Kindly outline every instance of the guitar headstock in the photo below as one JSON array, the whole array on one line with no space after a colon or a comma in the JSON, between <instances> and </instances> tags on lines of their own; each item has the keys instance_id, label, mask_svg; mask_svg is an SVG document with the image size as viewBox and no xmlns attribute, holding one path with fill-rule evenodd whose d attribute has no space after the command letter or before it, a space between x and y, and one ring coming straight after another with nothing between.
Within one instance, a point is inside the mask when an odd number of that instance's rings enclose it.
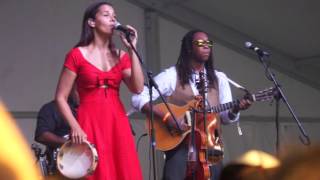
<instances>
[{"instance_id":1,"label":"guitar headstock","mask_svg":"<svg viewBox=\"0 0 320 180\"><path fill-rule=\"evenodd\" d=\"M204 93L208 92L208 88L206 74L202 71L200 71L199 74L199 79L196 79L196 86L199 91L200 94L204 94Z\"/></svg>"},{"instance_id":2,"label":"guitar headstock","mask_svg":"<svg viewBox=\"0 0 320 180\"><path fill-rule=\"evenodd\" d=\"M258 93L252 94L248 94L243 98L248 99L254 102L255 101L267 101L273 99L276 92L274 91L276 91L274 87L271 87L266 89L256 92Z\"/></svg>"}]
</instances>

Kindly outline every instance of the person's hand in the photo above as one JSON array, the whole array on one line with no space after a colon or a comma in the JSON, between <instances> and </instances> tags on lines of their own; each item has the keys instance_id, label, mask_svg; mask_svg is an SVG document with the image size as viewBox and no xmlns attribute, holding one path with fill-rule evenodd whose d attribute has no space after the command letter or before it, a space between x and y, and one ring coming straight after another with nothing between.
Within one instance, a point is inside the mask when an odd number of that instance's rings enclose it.
<instances>
[{"instance_id":1,"label":"person's hand","mask_svg":"<svg viewBox=\"0 0 320 180\"><path fill-rule=\"evenodd\" d=\"M76 127L71 128L71 139L72 143L80 144L87 140L87 136L85 132L84 132L80 126L76 126Z\"/></svg>"},{"instance_id":2,"label":"person's hand","mask_svg":"<svg viewBox=\"0 0 320 180\"><path fill-rule=\"evenodd\" d=\"M126 25L126 29L127 28L135 35L130 35L129 37L134 48L136 48L136 46L138 38L137 30L131 26L130 25ZM120 32L120 36L123 43L126 47L126 48L131 49L130 43L127 41L126 36L123 32Z\"/></svg>"},{"instance_id":3,"label":"person's hand","mask_svg":"<svg viewBox=\"0 0 320 180\"><path fill-rule=\"evenodd\" d=\"M251 105L252 103L253 102L247 99L241 99L239 104L240 105L236 107L231 110L231 113L236 114L241 110L245 110L249 108Z\"/></svg>"},{"instance_id":4,"label":"person's hand","mask_svg":"<svg viewBox=\"0 0 320 180\"><path fill-rule=\"evenodd\" d=\"M240 102L239 106L239 110L245 110L249 108L251 105L252 103L253 102L247 99L241 99Z\"/></svg>"},{"instance_id":5,"label":"person's hand","mask_svg":"<svg viewBox=\"0 0 320 180\"><path fill-rule=\"evenodd\" d=\"M179 129L180 128L183 131L185 131L189 129L189 127L186 123L184 117L179 117L181 118L176 117L177 123L176 123L173 118L173 117L170 116L167 121L168 121L167 123L169 127L171 127L177 130ZM178 123L179 128L178 129L177 125Z\"/></svg>"}]
</instances>

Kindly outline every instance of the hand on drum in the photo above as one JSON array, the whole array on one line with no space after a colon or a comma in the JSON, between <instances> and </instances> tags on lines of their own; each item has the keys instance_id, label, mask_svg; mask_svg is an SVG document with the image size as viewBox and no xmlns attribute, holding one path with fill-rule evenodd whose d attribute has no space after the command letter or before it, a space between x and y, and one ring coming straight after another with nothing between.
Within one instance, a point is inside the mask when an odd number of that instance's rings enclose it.
<instances>
[{"instance_id":1,"label":"hand on drum","mask_svg":"<svg viewBox=\"0 0 320 180\"><path fill-rule=\"evenodd\" d=\"M71 139L72 143L81 144L85 141L87 140L87 136L85 132L84 132L80 126L78 126L74 128L71 128Z\"/></svg>"}]
</instances>

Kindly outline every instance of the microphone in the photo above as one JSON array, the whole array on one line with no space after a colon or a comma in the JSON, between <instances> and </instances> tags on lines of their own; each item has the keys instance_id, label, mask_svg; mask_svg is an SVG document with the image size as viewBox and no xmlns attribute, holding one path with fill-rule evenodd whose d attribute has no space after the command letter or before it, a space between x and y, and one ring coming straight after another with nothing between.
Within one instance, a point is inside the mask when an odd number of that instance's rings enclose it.
<instances>
[{"instance_id":1,"label":"microphone","mask_svg":"<svg viewBox=\"0 0 320 180\"><path fill-rule=\"evenodd\" d=\"M255 46L250 42L245 42L245 47L254 51L260 56L263 57L263 56L267 56L267 57L271 55L267 52L260 49L259 47Z\"/></svg>"},{"instance_id":2,"label":"microphone","mask_svg":"<svg viewBox=\"0 0 320 180\"><path fill-rule=\"evenodd\" d=\"M121 31L122 32L127 36L134 36L135 35L133 31L122 25L117 21L115 25L115 30Z\"/></svg>"}]
</instances>

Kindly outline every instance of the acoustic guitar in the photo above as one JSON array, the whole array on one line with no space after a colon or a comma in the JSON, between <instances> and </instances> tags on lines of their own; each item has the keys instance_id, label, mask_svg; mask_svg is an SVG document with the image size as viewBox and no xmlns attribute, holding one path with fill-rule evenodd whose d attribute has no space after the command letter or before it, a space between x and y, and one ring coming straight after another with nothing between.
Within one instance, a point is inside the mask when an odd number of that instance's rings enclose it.
<instances>
[{"instance_id":1,"label":"acoustic guitar","mask_svg":"<svg viewBox=\"0 0 320 180\"><path fill-rule=\"evenodd\" d=\"M171 150L178 146L191 131L190 127L188 130L181 133L175 129L169 128L166 124L162 122L162 119L160 119L155 116L154 121L156 148L161 151L166 151ZM195 99L190 101L186 105L182 106L178 106L173 104L168 104L177 120L178 121L185 121L185 116L186 112L195 108L199 101ZM258 92L258 93L254 94L248 94L244 96L244 99L248 99L253 102L258 101L264 101L269 100L273 98L275 89L273 88L269 88ZM211 107L207 110L211 113L216 114L233 108L239 106L240 100L234 100L234 101L219 105ZM161 103L154 106L164 113L167 113L168 111L164 103ZM150 133L150 119L148 115L147 117L146 125L149 133ZM208 116L211 117L215 118L215 116ZM191 125L190 122L186 124Z\"/></svg>"}]
</instances>

